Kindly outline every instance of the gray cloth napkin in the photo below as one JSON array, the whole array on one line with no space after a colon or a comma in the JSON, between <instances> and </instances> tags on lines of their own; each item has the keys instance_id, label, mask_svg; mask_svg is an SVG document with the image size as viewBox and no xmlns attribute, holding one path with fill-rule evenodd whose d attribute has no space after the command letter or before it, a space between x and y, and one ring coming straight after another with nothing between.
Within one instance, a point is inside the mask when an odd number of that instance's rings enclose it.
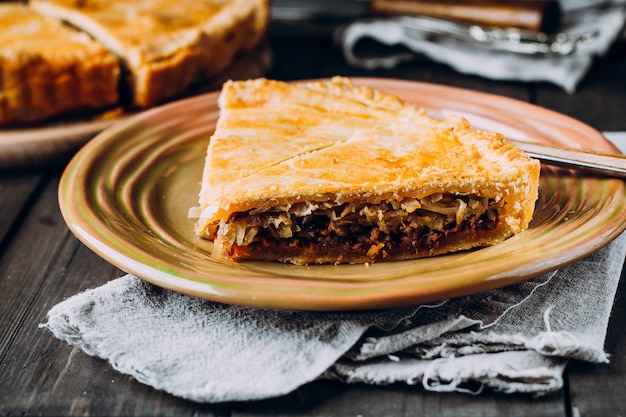
<instances>
[{"instance_id":1,"label":"gray cloth napkin","mask_svg":"<svg viewBox=\"0 0 626 417\"><path fill-rule=\"evenodd\" d=\"M588 71L595 57L604 55L623 29L626 14L624 8L626 4L625 0L602 1L561 0L564 13L562 32L572 35L595 34L591 39L579 45L575 53L568 55L531 55L491 50L451 38L443 39L434 39L430 36L409 36L394 19L383 19L356 21L349 24L337 33L337 40L341 47L346 61L353 66L367 69L384 68L392 68L419 55L450 66L459 72L476 75L495 80L538 81L550 82L572 93ZM362 55L357 50L357 46L363 39L371 39L389 47L389 52ZM405 46L408 52L396 52L397 45Z\"/></svg>"},{"instance_id":2,"label":"gray cloth napkin","mask_svg":"<svg viewBox=\"0 0 626 417\"><path fill-rule=\"evenodd\" d=\"M562 373L569 358L599 363L609 361L603 348L608 321L626 250L626 233L590 257L562 269L519 284L483 293L416 307L373 312L323 313L257 309L210 302L155 287L129 275L71 297L50 309L45 327L61 339L109 362L115 369L157 389L197 402L218 402L262 399L286 394L311 381L322 378L337 378L348 383L386 384L399 382L421 386L428 390L478 393L483 387L509 393L521 392L539 395L559 390L563 384Z\"/></svg>"}]
</instances>

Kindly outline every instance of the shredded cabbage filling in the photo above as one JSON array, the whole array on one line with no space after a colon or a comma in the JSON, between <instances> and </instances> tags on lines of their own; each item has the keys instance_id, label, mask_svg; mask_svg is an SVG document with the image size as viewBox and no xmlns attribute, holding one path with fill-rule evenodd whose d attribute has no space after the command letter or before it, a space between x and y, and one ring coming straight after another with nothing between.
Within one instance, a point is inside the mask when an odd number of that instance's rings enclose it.
<instances>
[{"instance_id":1,"label":"shredded cabbage filling","mask_svg":"<svg viewBox=\"0 0 626 417\"><path fill-rule=\"evenodd\" d=\"M408 246L432 248L440 236L467 229L491 230L497 226L497 203L494 199L446 194L436 194L420 199L409 199L371 204L361 202L345 203L338 206L330 202L302 202L287 206L274 207L267 210L254 210L244 213L236 213L217 227L218 238L223 241L226 248L251 245L256 242L286 239L297 243L325 245L349 244L362 247L367 256L374 256L384 246L386 250Z\"/></svg>"}]
</instances>

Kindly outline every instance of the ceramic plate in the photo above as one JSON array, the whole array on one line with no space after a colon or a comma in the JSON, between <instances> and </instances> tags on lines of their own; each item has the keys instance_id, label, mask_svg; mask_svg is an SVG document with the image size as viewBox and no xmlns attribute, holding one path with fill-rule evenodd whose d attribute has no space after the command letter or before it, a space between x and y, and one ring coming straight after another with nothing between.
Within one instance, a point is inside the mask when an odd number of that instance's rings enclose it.
<instances>
[{"instance_id":1,"label":"ceramic plate","mask_svg":"<svg viewBox=\"0 0 626 417\"><path fill-rule=\"evenodd\" d=\"M573 262L604 246L626 228L625 185L623 181L584 175L570 170L543 165L535 217L529 230L493 247L425 259L368 265L298 266L267 262L229 263L210 258L211 243L194 237L187 209L196 205L206 148L218 117L217 93L211 93L156 108L107 129L86 145L69 164L61 180L59 196L62 213L70 229L83 243L112 264L155 285L219 302L260 307L314 310L356 310L399 307L475 293L525 280ZM499 131L512 138L613 152L613 146L596 130L569 117L520 101L461 89L408 81L361 78L353 81L400 96L425 108L434 116L463 115L477 127Z\"/></svg>"}]
</instances>

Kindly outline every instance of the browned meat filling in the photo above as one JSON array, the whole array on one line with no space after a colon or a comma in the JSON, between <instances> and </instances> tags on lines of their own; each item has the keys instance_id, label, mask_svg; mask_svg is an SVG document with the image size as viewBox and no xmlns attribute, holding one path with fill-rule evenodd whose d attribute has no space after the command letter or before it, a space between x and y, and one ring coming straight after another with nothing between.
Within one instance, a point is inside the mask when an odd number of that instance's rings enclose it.
<instances>
[{"instance_id":1,"label":"browned meat filling","mask_svg":"<svg viewBox=\"0 0 626 417\"><path fill-rule=\"evenodd\" d=\"M439 240L453 233L464 231L491 230L496 227L497 219L496 204L495 200L470 196L465 196L437 194L420 199L409 199L371 204L356 202L337 206L330 202L302 202L291 206L275 207L266 211L252 211L245 213L237 213L217 228L218 238L224 241L224 247L230 251L245 247L253 251L255 247L281 248L286 252L293 252L294 248L316 247L318 251L324 248L332 248L335 255L344 249L352 254L359 253L363 258L372 259L390 254L427 252L437 247Z\"/></svg>"}]
</instances>

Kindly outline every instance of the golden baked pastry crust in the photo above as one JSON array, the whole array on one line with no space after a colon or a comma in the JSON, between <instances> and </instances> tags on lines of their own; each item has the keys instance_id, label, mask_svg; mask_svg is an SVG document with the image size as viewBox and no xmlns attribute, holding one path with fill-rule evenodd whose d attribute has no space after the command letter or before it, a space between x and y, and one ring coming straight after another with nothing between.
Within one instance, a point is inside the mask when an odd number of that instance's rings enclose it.
<instances>
[{"instance_id":1,"label":"golden baked pastry crust","mask_svg":"<svg viewBox=\"0 0 626 417\"><path fill-rule=\"evenodd\" d=\"M263 79L225 83L219 99L220 114L215 133L210 140L199 199L197 235L215 240L215 256L228 258L281 260L296 263L368 262L422 257L497 243L527 228L532 217L538 188L539 162L531 159L497 133L476 131L462 117L438 121L411 104L367 87L354 87L348 79L336 77L329 81L295 84ZM296 217L310 215L311 207L323 202L327 218L315 226L332 230L333 239L312 237L308 240L294 229L306 227L299 223L290 230L274 227L284 239L273 239L263 234L263 242L248 245L246 233L260 233L244 223L259 222L260 214L274 213L269 221L276 226L282 220L291 226ZM350 228L339 218L346 209L370 217L371 225ZM426 210L443 204L450 206L443 209L445 226L423 218L440 216ZM402 230L387 230L389 225L401 221L398 216L410 219L419 232L399 226ZM375 235L357 248L355 233ZM399 239L405 231L414 242L392 243L389 236Z\"/></svg>"},{"instance_id":2,"label":"golden baked pastry crust","mask_svg":"<svg viewBox=\"0 0 626 417\"><path fill-rule=\"evenodd\" d=\"M194 83L208 78L226 69L233 61L236 55L252 50L260 41L265 31L268 15L268 0L232 0L228 1L208 0L115 0L32 0L30 6L40 12L69 22L92 36L121 58L125 68L133 104L143 108L155 105L184 91Z\"/></svg>"},{"instance_id":3,"label":"golden baked pastry crust","mask_svg":"<svg viewBox=\"0 0 626 417\"><path fill-rule=\"evenodd\" d=\"M43 121L58 114L78 111L86 109L101 109L116 105L118 98L119 64L117 58L100 45L85 35L64 26L58 21L39 15L23 4L0 4L0 99L0 124L6 124Z\"/></svg>"}]
</instances>

